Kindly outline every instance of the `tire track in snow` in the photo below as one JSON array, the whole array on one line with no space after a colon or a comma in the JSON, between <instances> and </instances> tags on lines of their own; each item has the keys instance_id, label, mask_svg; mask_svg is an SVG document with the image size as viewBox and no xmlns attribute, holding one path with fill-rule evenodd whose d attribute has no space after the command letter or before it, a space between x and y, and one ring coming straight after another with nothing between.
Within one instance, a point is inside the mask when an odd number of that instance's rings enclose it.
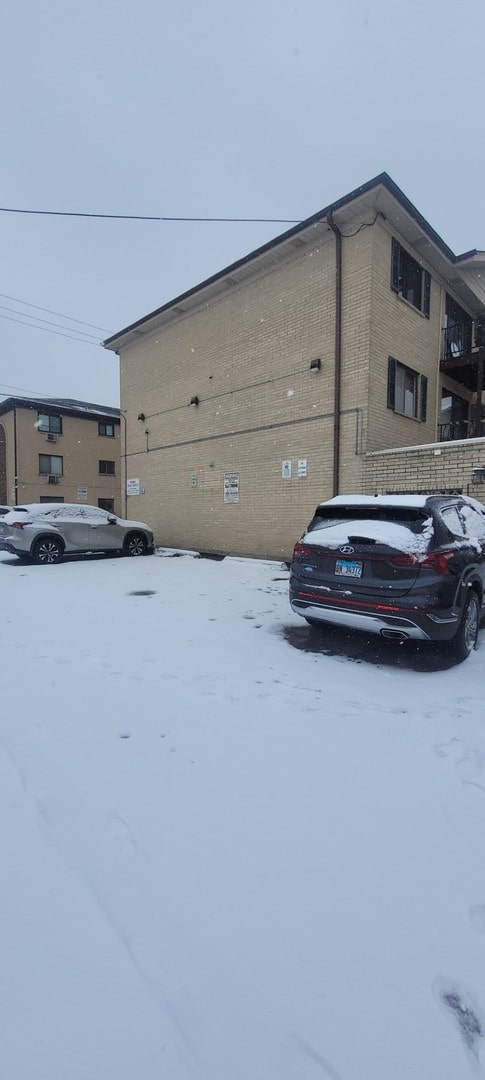
<instances>
[{"instance_id":1,"label":"tire track in snow","mask_svg":"<svg viewBox=\"0 0 485 1080\"><path fill-rule=\"evenodd\" d=\"M150 969L149 957L139 955L141 949L132 941L132 935L124 924L123 914L117 909L116 898L126 892L127 885L136 880L138 899L142 896L152 903L156 892L153 881L147 880L147 867L141 865L141 852L123 819L114 817L111 822L122 822L131 838L132 852L138 856L136 868L130 865L127 873L126 859L122 859L118 868L101 841L109 837L109 822L91 808L71 787L67 788L64 778L59 772L50 771L48 787L56 796L51 796L39 790L40 785L31 779L28 770L20 761L20 756L4 733L0 735L0 744L19 778L23 790L35 808L45 837L51 848L67 867L81 878L128 957L132 966L171 1024L179 1059L193 1080L211 1080L182 1022L176 1006L156 975ZM156 915L159 921L169 922L163 901L157 896ZM140 880L144 878L145 888L141 893ZM111 902L107 894L110 890L113 894ZM141 919L142 929L147 924Z\"/></svg>"}]
</instances>

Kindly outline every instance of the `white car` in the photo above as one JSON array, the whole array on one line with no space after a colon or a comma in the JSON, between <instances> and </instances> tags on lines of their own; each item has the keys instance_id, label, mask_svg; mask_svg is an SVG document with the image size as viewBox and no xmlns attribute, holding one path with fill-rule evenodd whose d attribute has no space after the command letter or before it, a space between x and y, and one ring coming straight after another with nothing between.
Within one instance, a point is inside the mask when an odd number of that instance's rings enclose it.
<instances>
[{"instance_id":1,"label":"white car","mask_svg":"<svg viewBox=\"0 0 485 1080\"><path fill-rule=\"evenodd\" d=\"M154 538L150 527L145 523L121 519L113 514L94 506L63 503L48 503L19 506L14 508L1 520L0 535L4 549L20 558L27 558L41 564L58 562L65 555L92 552L101 552L134 556L152 554L154 550Z\"/></svg>"}]
</instances>

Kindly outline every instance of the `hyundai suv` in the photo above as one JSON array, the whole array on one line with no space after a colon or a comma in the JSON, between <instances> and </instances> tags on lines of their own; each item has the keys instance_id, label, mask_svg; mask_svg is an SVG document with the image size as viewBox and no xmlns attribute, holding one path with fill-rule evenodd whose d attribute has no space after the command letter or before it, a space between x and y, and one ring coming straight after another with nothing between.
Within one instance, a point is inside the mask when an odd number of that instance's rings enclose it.
<instances>
[{"instance_id":1,"label":"hyundai suv","mask_svg":"<svg viewBox=\"0 0 485 1080\"><path fill-rule=\"evenodd\" d=\"M436 495L370 496L355 495L337 497L319 505L305 533L294 549L290 575L290 601L292 609L312 626L323 627L327 623L370 631L397 641L416 639L445 643L456 660L464 660L476 645L480 620L484 611L485 577L485 507L469 497Z\"/></svg>"}]
</instances>

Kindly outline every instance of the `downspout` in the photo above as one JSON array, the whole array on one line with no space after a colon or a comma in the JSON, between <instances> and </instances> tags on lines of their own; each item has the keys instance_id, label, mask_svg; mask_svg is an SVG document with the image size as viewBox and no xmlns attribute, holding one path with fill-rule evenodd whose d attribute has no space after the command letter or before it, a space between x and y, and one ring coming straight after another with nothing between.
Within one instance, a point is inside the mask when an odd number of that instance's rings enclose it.
<instances>
[{"instance_id":1,"label":"downspout","mask_svg":"<svg viewBox=\"0 0 485 1080\"><path fill-rule=\"evenodd\" d=\"M18 464L17 441L17 415L16 408L15 406L13 412L14 434L14 491L15 501L14 505L18 506Z\"/></svg>"},{"instance_id":2,"label":"downspout","mask_svg":"<svg viewBox=\"0 0 485 1080\"><path fill-rule=\"evenodd\" d=\"M335 363L334 386L334 422L333 445L333 496L339 495L340 453L340 430L341 396L342 339L342 234L333 219L332 212L327 216L327 222L335 237Z\"/></svg>"}]
</instances>

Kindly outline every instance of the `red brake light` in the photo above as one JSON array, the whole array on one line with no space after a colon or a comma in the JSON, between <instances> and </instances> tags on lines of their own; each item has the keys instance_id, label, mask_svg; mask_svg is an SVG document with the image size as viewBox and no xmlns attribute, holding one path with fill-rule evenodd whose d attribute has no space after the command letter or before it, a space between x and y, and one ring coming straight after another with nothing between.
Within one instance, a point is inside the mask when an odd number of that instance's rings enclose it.
<instances>
[{"instance_id":1,"label":"red brake light","mask_svg":"<svg viewBox=\"0 0 485 1080\"><path fill-rule=\"evenodd\" d=\"M398 556L394 556L389 560L393 565L401 567L415 567L416 570L421 568L429 570L445 576L448 572L448 562L453 556L453 551L446 551L444 552L432 552L423 556L408 554L403 554Z\"/></svg>"},{"instance_id":2,"label":"red brake light","mask_svg":"<svg viewBox=\"0 0 485 1080\"><path fill-rule=\"evenodd\" d=\"M404 554L397 556L392 556L388 561L393 565L401 567L415 567L419 563L419 559L417 557L410 554Z\"/></svg>"},{"instance_id":3,"label":"red brake light","mask_svg":"<svg viewBox=\"0 0 485 1080\"><path fill-rule=\"evenodd\" d=\"M310 547L300 543L297 543L294 548L293 557L307 557L314 554L313 549Z\"/></svg>"},{"instance_id":4,"label":"red brake light","mask_svg":"<svg viewBox=\"0 0 485 1080\"><path fill-rule=\"evenodd\" d=\"M25 521L18 521L11 523L11 528L19 529L23 529L24 525L29 524L30 524L30 522L23 520Z\"/></svg>"},{"instance_id":5,"label":"red brake light","mask_svg":"<svg viewBox=\"0 0 485 1080\"><path fill-rule=\"evenodd\" d=\"M428 553L420 563L421 567L431 570L438 574L445 575L448 573L448 561L452 558L454 553L451 551L443 551L445 552Z\"/></svg>"}]
</instances>

